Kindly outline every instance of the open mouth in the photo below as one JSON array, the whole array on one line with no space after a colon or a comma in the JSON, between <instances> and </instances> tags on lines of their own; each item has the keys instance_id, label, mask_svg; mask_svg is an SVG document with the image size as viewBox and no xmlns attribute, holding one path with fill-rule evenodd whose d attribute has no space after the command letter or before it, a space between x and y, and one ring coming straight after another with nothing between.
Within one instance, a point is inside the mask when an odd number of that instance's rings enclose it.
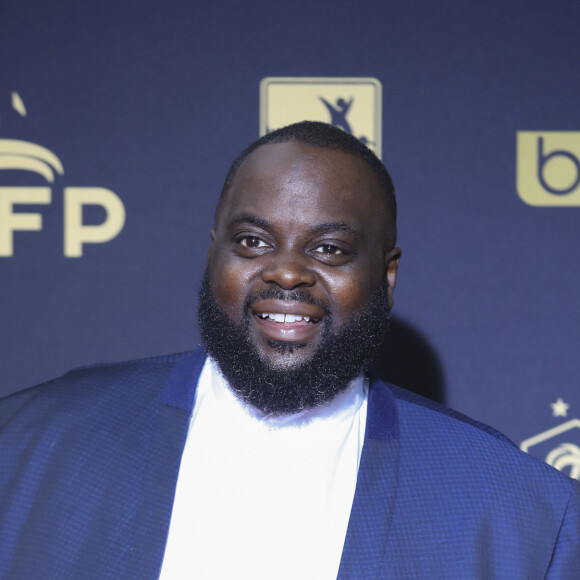
<instances>
[{"instance_id":1,"label":"open mouth","mask_svg":"<svg viewBox=\"0 0 580 580\"><path fill-rule=\"evenodd\" d=\"M264 300L255 304L251 309L259 331L268 337L277 340L306 342L315 337L319 330L324 314L321 309L317 306L296 301Z\"/></svg>"},{"instance_id":2,"label":"open mouth","mask_svg":"<svg viewBox=\"0 0 580 580\"><path fill-rule=\"evenodd\" d=\"M302 322L306 324L315 324L321 321L319 318L313 317L307 315L284 313L260 312L255 315L264 320L271 320L277 323L298 323Z\"/></svg>"}]
</instances>

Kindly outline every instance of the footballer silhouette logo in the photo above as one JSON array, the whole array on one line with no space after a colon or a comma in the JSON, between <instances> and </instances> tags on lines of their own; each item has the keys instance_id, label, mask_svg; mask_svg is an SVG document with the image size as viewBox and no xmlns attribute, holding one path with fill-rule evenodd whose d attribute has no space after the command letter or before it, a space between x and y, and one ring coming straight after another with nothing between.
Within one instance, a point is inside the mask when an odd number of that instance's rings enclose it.
<instances>
[{"instance_id":1,"label":"footballer silhouette logo","mask_svg":"<svg viewBox=\"0 0 580 580\"><path fill-rule=\"evenodd\" d=\"M333 125L356 137L375 152L380 158L382 145L381 129L382 125L382 85L376 78L294 77L267 77L260 83L260 136L292 123L304 120L322 121Z\"/></svg>"}]
</instances>

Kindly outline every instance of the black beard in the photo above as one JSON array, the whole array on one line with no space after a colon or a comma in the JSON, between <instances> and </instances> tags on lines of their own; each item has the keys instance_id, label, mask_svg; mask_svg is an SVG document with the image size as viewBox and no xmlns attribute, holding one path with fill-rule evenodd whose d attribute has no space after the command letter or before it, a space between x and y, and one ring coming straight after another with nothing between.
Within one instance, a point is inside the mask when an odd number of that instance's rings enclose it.
<instances>
[{"instance_id":1,"label":"black beard","mask_svg":"<svg viewBox=\"0 0 580 580\"><path fill-rule=\"evenodd\" d=\"M267 415L291 414L327 404L339 393L344 391L352 380L366 372L372 364L387 334L389 319L386 279L382 283L362 311L354 314L342 329L334 329L330 312L325 308L324 328L319 346L309 360L296 365L282 368L276 367L261 357L249 337L249 327L252 315L249 307L259 299L297 300L321 305L305 290L286 292L276 288L269 288L250 298L245 303L242 324L237 326L217 303L211 290L207 269L200 287L198 313L201 338L206 350L216 363L229 385L240 399ZM301 348L300 344L272 340L268 346L288 352Z\"/></svg>"}]
</instances>

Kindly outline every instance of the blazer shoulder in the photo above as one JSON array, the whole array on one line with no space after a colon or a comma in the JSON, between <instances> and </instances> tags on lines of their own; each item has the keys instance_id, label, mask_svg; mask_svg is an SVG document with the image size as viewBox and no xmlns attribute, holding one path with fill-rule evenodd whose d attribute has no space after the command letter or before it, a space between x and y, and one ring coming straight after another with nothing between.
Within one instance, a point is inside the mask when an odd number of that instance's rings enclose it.
<instances>
[{"instance_id":1,"label":"blazer shoulder","mask_svg":"<svg viewBox=\"0 0 580 580\"><path fill-rule=\"evenodd\" d=\"M403 388L392 385L388 385L397 400L404 408L406 404L417 412L426 414L433 413L439 414L443 417L447 417L452 421L458 421L466 425L474 428L513 446L513 442L500 431L488 425L474 419L442 404L431 400L416 394Z\"/></svg>"},{"instance_id":2,"label":"blazer shoulder","mask_svg":"<svg viewBox=\"0 0 580 580\"><path fill-rule=\"evenodd\" d=\"M396 400L399 419L399 427L403 446L433 465L439 463L452 473L458 470L472 470L506 482L511 481L514 488L524 486L535 482L545 489L550 489L562 497L568 497L573 492L574 482L569 477L540 460L522 451L506 436L495 428L471 418L459 412L398 387L388 385Z\"/></svg>"},{"instance_id":3,"label":"blazer shoulder","mask_svg":"<svg viewBox=\"0 0 580 580\"><path fill-rule=\"evenodd\" d=\"M28 413L36 415L44 413L63 414L90 412L91 404L98 405L106 400L111 406L125 402L137 405L139 400L148 399L155 396L175 366L186 358L198 358L206 356L200 351L189 351L181 353L157 356L122 362L86 365L73 369L62 376L4 397L0 399L0 429L16 417Z\"/></svg>"}]
</instances>

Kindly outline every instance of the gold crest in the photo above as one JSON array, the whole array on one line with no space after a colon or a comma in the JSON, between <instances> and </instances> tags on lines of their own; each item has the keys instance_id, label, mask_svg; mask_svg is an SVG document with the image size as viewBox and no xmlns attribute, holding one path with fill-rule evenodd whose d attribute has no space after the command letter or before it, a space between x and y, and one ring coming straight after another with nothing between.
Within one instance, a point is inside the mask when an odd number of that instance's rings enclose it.
<instances>
[{"instance_id":1,"label":"gold crest","mask_svg":"<svg viewBox=\"0 0 580 580\"><path fill-rule=\"evenodd\" d=\"M290 77L267 77L260 82L260 136L287 125L304 120L322 121L336 126L355 136L374 151L377 156L381 158L382 144L382 84L374 78Z\"/></svg>"},{"instance_id":2,"label":"gold crest","mask_svg":"<svg viewBox=\"0 0 580 580\"><path fill-rule=\"evenodd\" d=\"M525 203L535 206L580 206L580 132L566 131L557 132L553 131L536 132L530 131L519 131L517 135L517 159L516 163L517 181L516 185L519 196Z\"/></svg>"}]
</instances>

